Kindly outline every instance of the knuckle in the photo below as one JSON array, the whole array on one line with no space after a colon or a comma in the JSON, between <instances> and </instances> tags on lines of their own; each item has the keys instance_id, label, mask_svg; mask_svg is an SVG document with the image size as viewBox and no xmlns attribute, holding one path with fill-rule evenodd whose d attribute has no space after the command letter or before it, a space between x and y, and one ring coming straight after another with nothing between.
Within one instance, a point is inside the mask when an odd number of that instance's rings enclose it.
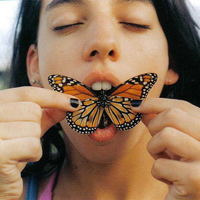
<instances>
[{"instance_id":1,"label":"knuckle","mask_svg":"<svg viewBox=\"0 0 200 200\"><path fill-rule=\"evenodd\" d=\"M0 163L2 164L7 162L7 156L6 152L7 146L6 146L4 141L2 140L0 140ZM2 171L2 165L0 168Z\"/></svg>"},{"instance_id":2,"label":"knuckle","mask_svg":"<svg viewBox=\"0 0 200 200\"><path fill-rule=\"evenodd\" d=\"M181 108L186 109L190 109L191 105L192 104L188 102L183 100L179 100L179 106L180 104Z\"/></svg>"},{"instance_id":3,"label":"knuckle","mask_svg":"<svg viewBox=\"0 0 200 200\"><path fill-rule=\"evenodd\" d=\"M179 108L173 107L175 108L172 108L168 109L165 113L165 118L170 121L174 121L177 117L178 116L180 115L181 111Z\"/></svg>"},{"instance_id":4,"label":"knuckle","mask_svg":"<svg viewBox=\"0 0 200 200\"><path fill-rule=\"evenodd\" d=\"M40 111L41 107L37 104L33 102L28 102L27 104L29 105L27 105L30 110L30 111L34 112L35 110L36 112Z\"/></svg>"},{"instance_id":5,"label":"knuckle","mask_svg":"<svg viewBox=\"0 0 200 200\"><path fill-rule=\"evenodd\" d=\"M32 145L31 144L32 147L31 148L33 152L37 152L40 151L41 147L41 144L39 139L37 138L32 138L31 141L30 141Z\"/></svg>"},{"instance_id":6,"label":"knuckle","mask_svg":"<svg viewBox=\"0 0 200 200\"><path fill-rule=\"evenodd\" d=\"M40 106L37 104L33 102L27 102L23 103L26 104L26 112L30 113L36 117L37 119L41 119L42 115L42 111Z\"/></svg>"},{"instance_id":7,"label":"knuckle","mask_svg":"<svg viewBox=\"0 0 200 200\"><path fill-rule=\"evenodd\" d=\"M32 135L37 138L40 138L41 134L41 128L40 124L39 124L35 122L33 122L32 124L31 122L30 128L32 132Z\"/></svg>"},{"instance_id":8,"label":"knuckle","mask_svg":"<svg viewBox=\"0 0 200 200\"><path fill-rule=\"evenodd\" d=\"M5 188L5 192L4 192L6 196L6 199L13 200L19 199L23 191L23 182L21 177L19 176L21 175L17 175L21 178L19 178L18 177L16 182L13 182L6 186L8 187Z\"/></svg>"},{"instance_id":9,"label":"knuckle","mask_svg":"<svg viewBox=\"0 0 200 200\"><path fill-rule=\"evenodd\" d=\"M156 160L155 160L154 164L152 168L152 175L155 177L156 174L160 173L160 172L163 168L163 160L164 159L160 158Z\"/></svg>"},{"instance_id":10,"label":"knuckle","mask_svg":"<svg viewBox=\"0 0 200 200\"><path fill-rule=\"evenodd\" d=\"M151 173L154 178L159 180L161 177L162 172L163 168L163 160L164 159L160 158L156 160L155 161L151 170Z\"/></svg>"},{"instance_id":11,"label":"knuckle","mask_svg":"<svg viewBox=\"0 0 200 200\"><path fill-rule=\"evenodd\" d=\"M22 86L24 87L17 88L17 92L19 93L17 93L21 100L22 99L24 101L29 101L31 98L32 93L30 91L30 87L26 86Z\"/></svg>"},{"instance_id":12,"label":"knuckle","mask_svg":"<svg viewBox=\"0 0 200 200\"><path fill-rule=\"evenodd\" d=\"M58 104L58 103L60 99L58 97L58 93L56 93L54 92L51 96L51 101L53 106L59 105Z\"/></svg>"},{"instance_id":13,"label":"knuckle","mask_svg":"<svg viewBox=\"0 0 200 200\"><path fill-rule=\"evenodd\" d=\"M181 109L177 108L171 108L167 110L166 110L163 117L165 119L164 122L164 126L173 126L171 127L175 126L176 123L180 121L180 115L181 117L184 113Z\"/></svg>"},{"instance_id":14,"label":"knuckle","mask_svg":"<svg viewBox=\"0 0 200 200\"><path fill-rule=\"evenodd\" d=\"M199 164L192 167L194 169L189 171L191 172L188 173L188 183L192 186L199 189L197 190L200 190L200 170L199 165Z\"/></svg>"},{"instance_id":15,"label":"knuckle","mask_svg":"<svg viewBox=\"0 0 200 200\"><path fill-rule=\"evenodd\" d=\"M38 161L42 156L42 149L40 139L33 137L34 138L30 138L29 143L29 148L30 146L29 150L30 152L29 151L30 156L30 160L34 161Z\"/></svg>"},{"instance_id":16,"label":"knuckle","mask_svg":"<svg viewBox=\"0 0 200 200\"><path fill-rule=\"evenodd\" d=\"M154 132L154 126L155 128L154 124L154 120L152 120L148 123L147 127L151 134L152 133Z\"/></svg>"},{"instance_id":17,"label":"knuckle","mask_svg":"<svg viewBox=\"0 0 200 200\"><path fill-rule=\"evenodd\" d=\"M146 148L149 153L152 154L152 149L151 140L150 140L147 145Z\"/></svg>"},{"instance_id":18,"label":"knuckle","mask_svg":"<svg viewBox=\"0 0 200 200\"><path fill-rule=\"evenodd\" d=\"M160 132L159 136L162 141L168 142L168 141L170 142L177 139L177 132L174 128L168 127L167 127L163 128L164 129Z\"/></svg>"}]
</instances>

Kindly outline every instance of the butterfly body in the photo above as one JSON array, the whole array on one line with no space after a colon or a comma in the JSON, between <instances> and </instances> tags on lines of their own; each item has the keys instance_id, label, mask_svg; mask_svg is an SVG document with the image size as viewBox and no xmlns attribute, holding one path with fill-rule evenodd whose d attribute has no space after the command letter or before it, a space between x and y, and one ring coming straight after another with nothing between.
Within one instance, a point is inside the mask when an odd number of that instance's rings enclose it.
<instances>
[{"instance_id":1,"label":"butterfly body","mask_svg":"<svg viewBox=\"0 0 200 200\"><path fill-rule=\"evenodd\" d=\"M72 78L64 76L58 75L53 75L49 76L49 83L56 91L68 94L73 95L80 99L82 103L79 110L74 112L67 112L66 117L70 127L77 132L83 134L91 134L97 130L97 128L106 128L111 122L115 125L117 129L122 130L127 130L137 125L140 121L143 116L139 113L134 113L131 108L130 103L131 100L139 100L145 98L157 79L157 75L153 73L147 73L132 78L128 80L124 83L110 90L101 90L97 92L88 87L82 83Z\"/></svg>"},{"instance_id":2,"label":"butterfly body","mask_svg":"<svg viewBox=\"0 0 200 200\"><path fill-rule=\"evenodd\" d=\"M103 90L101 90L100 93L101 94L97 96L98 102L97 100L97 105L100 107L104 108L109 105L109 101L108 97L110 96L106 95L106 92Z\"/></svg>"}]
</instances>

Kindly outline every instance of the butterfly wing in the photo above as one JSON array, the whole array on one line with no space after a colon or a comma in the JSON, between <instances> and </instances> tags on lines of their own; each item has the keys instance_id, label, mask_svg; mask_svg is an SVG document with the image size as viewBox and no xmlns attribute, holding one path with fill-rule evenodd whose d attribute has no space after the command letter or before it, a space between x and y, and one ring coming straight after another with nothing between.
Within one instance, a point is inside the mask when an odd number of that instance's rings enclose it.
<instances>
[{"instance_id":1,"label":"butterfly wing","mask_svg":"<svg viewBox=\"0 0 200 200\"><path fill-rule=\"evenodd\" d=\"M141 121L142 115L139 113L135 113L131 110L130 103L131 100L137 100L142 99L146 97L149 91L155 83L157 79L157 75L152 73L147 73L132 78L128 80L123 84L120 85L106 95L108 95L108 102L105 108L106 112L112 121L119 130L127 130L133 127ZM71 128L76 131L82 134L90 134L94 132L99 124L104 108L97 106L98 99L93 91L89 88L80 82L76 80L69 77L57 75L53 75L49 77L49 83L56 91L68 94L73 95L79 98L82 102L81 108L77 111L73 112L67 112L67 120Z\"/></svg>"},{"instance_id":2,"label":"butterfly wing","mask_svg":"<svg viewBox=\"0 0 200 200\"><path fill-rule=\"evenodd\" d=\"M127 130L131 128L132 128L139 123L142 117L143 116L139 113L135 113L131 110L130 103L131 100L138 100L146 98L148 93L153 86L157 80L157 75L153 73L147 73L132 78L128 80L123 84L120 85L112 91L109 98L110 104L105 108L106 112L112 121L115 125L117 129L122 130Z\"/></svg>"},{"instance_id":3,"label":"butterfly wing","mask_svg":"<svg viewBox=\"0 0 200 200\"><path fill-rule=\"evenodd\" d=\"M97 106L97 102L98 98L91 98L93 99L88 99L82 102L81 108L77 111L73 112L67 112L66 118L71 128L77 132L81 134L91 134L95 132L98 126L103 112L103 108Z\"/></svg>"},{"instance_id":4,"label":"butterfly wing","mask_svg":"<svg viewBox=\"0 0 200 200\"><path fill-rule=\"evenodd\" d=\"M99 123L103 112L103 108L99 107L98 107L97 103L98 99L94 93L86 86L80 82L72 78L64 76L56 75L52 75L48 78L50 86L55 90L59 92L67 94L72 95L80 99L82 103L79 110L78 110L74 112L67 112L66 117L68 123L71 128L77 132L83 134L90 134L96 131L97 127Z\"/></svg>"},{"instance_id":5,"label":"butterfly wing","mask_svg":"<svg viewBox=\"0 0 200 200\"><path fill-rule=\"evenodd\" d=\"M128 80L114 89L114 91L111 91L110 97L111 96L117 96L126 97L133 100L138 100L143 99L147 97L148 93L153 86L157 80L157 75L154 73L146 73L132 78Z\"/></svg>"},{"instance_id":6,"label":"butterfly wing","mask_svg":"<svg viewBox=\"0 0 200 200\"><path fill-rule=\"evenodd\" d=\"M87 99L94 98L95 96L95 95L87 86L76 80L72 78L64 76L58 75L52 75L48 77L48 80L51 87L56 91L67 94L72 95L80 99L80 101L83 101Z\"/></svg>"},{"instance_id":7,"label":"butterfly wing","mask_svg":"<svg viewBox=\"0 0 200 200\"><path fill-rule=\"evenodd\" d=\"M142 118L142 117L141 113L134 113L131 109L130 103L130 99L125 97L110 96L110 105L105 108L106 112L117 129L122 130L127 130L132 128L138 124Z\"/></svg>"}]
</instances>

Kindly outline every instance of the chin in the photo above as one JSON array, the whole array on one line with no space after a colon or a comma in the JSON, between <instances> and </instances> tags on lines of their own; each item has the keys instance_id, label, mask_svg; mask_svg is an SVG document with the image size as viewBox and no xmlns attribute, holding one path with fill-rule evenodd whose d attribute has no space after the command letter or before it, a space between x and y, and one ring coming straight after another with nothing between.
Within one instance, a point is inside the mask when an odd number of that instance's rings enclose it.
<instances>
[{"instance_id":1,"label":"chin","mask_svg":"<svg viewBox=\"0 0 200 200\"><path fill-rule=\"evenodd\" d=\"M118 130L113 138L107 141L102 142L96 141L90 138L92 136L82 136L88 138L87 143L83 144L85 143L80 144L75 147L78 152L81 156L83 158L92 163L101 164L110 164L119 161L128 156L132 154L131 152L132 152L144 133L144 132L140 130L146 130L146 127L145 129L141 129L141 125L143 127L145 126L141 123L135 127L134 128L127 131L120 131Z\"/></svg>"},{"instance_id":2,"label":"chin","mask_svg":"<svg viewBox=\"0 0 200 200\"><path fill-rule=\"evenodd\" d=\"M106 135L102 140L98 138L101 136L83 135L78 133L74 131L70 128L65 119L61 124L65 133L65 141L68 153L76 154L80 159L86 160L88 162L99 164L107 164L115 162L120 160L131 152L137 144L140 139L145 132L146 128L142 122L133 128L126 131L120 131L112 127L108 127L108 130L99 130L96 134L104 133L103 134L107 135L106 131L112 131L114 132L107 134L112 136L109 140ZM77 156L71 155L72 158Z\"/></svg>"}]
</instances>

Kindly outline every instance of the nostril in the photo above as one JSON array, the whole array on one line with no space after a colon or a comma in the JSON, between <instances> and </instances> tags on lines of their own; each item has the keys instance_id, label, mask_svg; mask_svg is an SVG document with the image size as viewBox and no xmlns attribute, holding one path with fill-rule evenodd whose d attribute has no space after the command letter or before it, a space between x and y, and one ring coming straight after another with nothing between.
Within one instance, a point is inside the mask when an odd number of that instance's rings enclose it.
<instances>
[{"instance_id":1,"label":"nostril","mask_svg":"<svg viewBox=\"0 0 200 200\"><path fill-rule=\"evenodd\" d=\"M109 56L113 56L114 55L114 51L112 49L109 53Z\"/></svg>"},{"instance_id":2,"label":"nostril","mask_svg":"<svg viewBox=\"0 0 200 200\"><path fill-rule=\"evenodd\" d=\"M102 57L107 56L114 57L115 56L115 52L116 51L112 50L106 53L109 53L107 54L103 52L100 52L96 50L94 50L90 53L90 57L94 57L98 54L100 54L100 56L104 56Z\"/></svg>"},{"instance_id":3,"label":"nostril","mask_svg":"<svg viewBox=\"0 0 200 200\"><path fill-rule=\"evenodd\" d=\"M92 57L96 55L98 53L97 50L95 50L91 52L90 56L92 56Z\"/></svg>"}]
</instances>

